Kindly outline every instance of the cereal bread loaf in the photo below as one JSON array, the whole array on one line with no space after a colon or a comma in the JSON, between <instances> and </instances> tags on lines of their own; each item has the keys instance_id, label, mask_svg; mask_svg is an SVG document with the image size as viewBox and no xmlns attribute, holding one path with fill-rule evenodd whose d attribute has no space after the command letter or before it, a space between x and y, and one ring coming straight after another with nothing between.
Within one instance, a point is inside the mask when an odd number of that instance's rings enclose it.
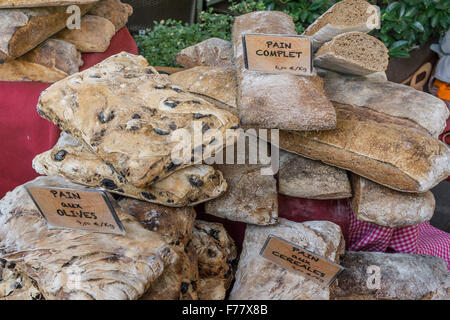
<instances>
[{"instance_id":1,"label":"cereal bread loaf","mask_svg":"<svg viewBox=\"0 0 450 320\"><path fill-rule=\"evenodd\" d=\"M269 235L277 236L314 253L325 257L339 264L339 257L344 251L344 241L339 225L326 221L311 221L299 223L280 218L279 224L272 226L260 226L248 225L246 231L235 280L230 296L230 300L326 300L335 298L336 282L329 287L324 287L299 274L277 265L267 260L260 255L260 251Z\"/></svg>"},{"instance_id":2,"label":"cereal bread loaf","mask_svg":"<svg viewBox=\"0 0 450 320\"><path fill-rule=\"evenodd\" d=\"M238 118L198 97L188 93L173 85L167 76L158 74L154 68L150 67L144 58L123 52L107 59L93 67L54 84L41 94L37 109L40 115L58 125L62 130L70 132L77 140L82 141L103 160L131 184L140 188L147 187L176 171L193 164L180 158L172 159L173 152L180 149L190 151L201 147L205 155L219 150L224 144L210 143L215 141L214 128L225 137L225 131L238 125ZM202 132L201 138L182 142L180 147L180 133L188 137L193 134L199 136ZM202 159L194 159L197 163Z\"/></svg>"},{"instance_id":3,"label":"cereal bread loaf","mask_svg":"<svg viewBox=\"0 0 450 320\"><path fill-rule=\"evenodd\" d=\"M198 66L209 66L222 67L228 69L234 69L232 44L228 41L217 38L210 38L192 46L186 48L178 53L175 59L176 63L186 68L192 68Z\"/></svg>"},{"instance_id":4,"label":"cereal bread loaf","mask_svg":"<svg viewBox=\"0 0 450 320\"><path fill-rule=\"evenodd\" d=\"M447 146L427 133L412 126L400 119L376 112L370 109L335 103L337 109L338 119L337 128L334 130L315 132L280 131L280 147L285 150L338 167L345 169L390 188L405 192L426 192L450 174L450 152Z\"/></svg>"},{"instance_id":5,"label":"cereal bread loaf","mask_svg":"<svg viewBox=\"0 0 450 320\"><path fill-rule=\"evenodd\" d=\"M355 252L348 251L342 256L341 265L346 268L339 277L337 295L337 299L364 300L450 300L450 277L444 260L434 256L397 253ZM374 278L380 276L379 282Z\"/></svg>"},{"instance_id":6,"label":"cereal bread loaf","mask_svg":"<svg viewBox=\"0 0 450 320\"><path fill-rule=\"evenodd\" d=\"M314 41L314 47L318 48L324 43L331 40L334 37L340 34L353 31L367 33L377 27L380 22L380 16L376 7L365 1L361 0L344 0L338 2L329 9L304 31L303 35L312 37Z\"/></svg>"},{"instance_id":7,"label":"cereal bread loaf","mask_svg":"<svg viewBox=\"0 0 450 320\"><path fill-rule=\"evenodd\" d=\"M382 72L386 70L388 65L389 59L388 50L382 42L374 37L364 33L358 32L348 32L335 37L330 41L324 44L317 52L314 57L314 65L326 69L348 74L361 75L365 75L376 72Z\"/></svg>"},{"instance_id":8,"label":"cereal bread loaf","mask_svg":"<svg viewBox=\"0 0 450 320\"><path fill-rule=\"evenodd\" d=\"M6 9L0 10L0 63L20 57L44 41L51 36L64 28L67 20L72 14L66 12L67 7L63 6L59 7L28 8L20 9ZM93 4L80 5L81 14L84 14Z\"/></svg>"},{"instance_id":9,"label":"cereal bread loaf","mask_svg":"<svg viewBox=\"0 0 450 320\"><path fill-rule=\"evenodd\" d=\"M280 168L278 172L278 193L293 197L313 199L342 199L351 197L352 193L349 179L345 170L330 166L318 161L305 158L296 154L280 150Z\"/></svg>"},{"instance_id":10,"label":"cereal bread loaf","mask_svg":"<svg viewBox=\"0 0 450 320\"><path fill-rule=\"evenodd\" d=\"M0 81L36 81L52 83L60 80L79 71L79 67L83 65L81 55L72 44L61 40L48 39L37 47L17 59L0 64Z\"/></svg>"},{"instance_id":11,"label":"cereal bread loaf","mask_svg":"<svg viewBox=\"0 0 450 320\"><path fill-rule=\"evenodd\" d=\"M340 103L354 105L361 107L365 107L381 113L409 120L424 128L432 135L436 137L442 132L446 125L446 121L450 114L446 104L438 98L405 85L395 83L388 81L383 81L383 77L379 80L372 77L362 77L338 74L330 71L319 70L319 74L324 80L326 94L330 100Z\"/></svg>"},{"instance_id":12,"label":"cereal bread loaf","mask_svg":"<svg viewBox=\"0 0 450 320\"><path fill-rule=\"evenodd\" d=\"M359 176L352 174L352 183L354 194L352 200L352 206L353 212L358 219L386 227L396 228L414 225L430 220L434 214L435 206L435 200L433 194L429 191L417 194L399 192L383 186Z\"/></svg>"},{"instance_id":13,"label":"cereal bread loaf","mask_svg":"<svg viewBox=\"0 0 450 320\"><path fill-rule=\"evenodd\" d=\"M117 32L118 31L125 26L128 21L128 17L133 14L133 8L130 4L123 3L119 0L100 0L89 12L89 14L102 17L107 19L113 23Z\"/></svg>"},{"instance_id":14,"label":"cereal bread loaf","mask_svg":"<svg viewBox=\"0 0 450 320\"><path fill-rule=\"evenodd\" d=\"M273 74L247 70L245 64L242 36L248 33L265 33L291 35L296 35L295 26L291 17L284 13L275 11L260 11L243 15L236 18L233 27L233 39L234 57L236 65L238 90L237 95L237 100L240 122L242 126L254 126L260 128L275 128L287 130L321 130L334 128L336 124L335 110L324 94L321 81L315 77L301 76L285 73Z\"/></svg>"},{"instance_id":15,"label":"cereal bread loaf","mask_svg":"<svg viewBox=\"0 0 450 320\"><path fill-rule=\"evenodd\" d=\"M192 206L219 196L226 191L227 185L221 173L210 166L201 164L193 165L177 171L171 175L145 188L139 188L127 183L125 179L93 153L83 146L74 138L63 132L57 144L50 150L36 156L33 162L33 168L40 174L52 176L56 175L64 177L74 182L89 186L105 188L110 192L154 203L175 207Z\"/></svg>"},{"instance_id":16,"label":"cereal bread loaf","mask_svg":"<svg viewBox=\"0 0 450 320\"><path fill-rule=\"evenodd\" d=\"M8 261L16 263L17 267L34 280L46 300L71 300L80 299L97 300L104 299L131 300L139 298L162 273L167 265L174 263L178 257L161 235L145 229L135 218L116 207L116 211L126 231L124 235L90 232L80 230L56 229L49 229L46 222L39 212L23 186L19 186L0 200L0 243L2 257ZM56 177L38 177L32 182L45 185L71 188L78 187L67 180Z\"/></svg>"},{"instance_id":17,"label":"cereal bread loaf","mask_svg":"<svg viewBox=\"0 0 450 320\"><path fill-rule=\"evenodd\" d=\"M99 0L0 0L0 8L33 8L38 7L61 6L78 5L85 4L94 3Z\"/></svg>"},{"instance_id":18,"label":"cereal bread loaf","mask_svg":"<svg viewBox=\"0 0 450 320\"><path fill-rule=\"evenodd\" d=\"M59 39L71 43L76 46L77 50L84 53L103 52L107 50L110 44L110 41L116 32L113 24L108 20L98 16L90 15L86 15L81 18L81 24L80 22L81 29L64 29L54 36L55 39Z\"/></svg>"}]
</instances>

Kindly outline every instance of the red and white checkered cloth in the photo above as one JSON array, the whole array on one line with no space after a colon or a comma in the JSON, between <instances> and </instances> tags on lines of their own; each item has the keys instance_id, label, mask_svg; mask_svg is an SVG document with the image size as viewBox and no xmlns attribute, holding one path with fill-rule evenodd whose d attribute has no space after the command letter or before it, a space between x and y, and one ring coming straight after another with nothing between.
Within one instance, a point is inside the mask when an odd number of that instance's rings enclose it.
<instances>
[{"instance_id":1,"label":"red and white checkered cloth","mask_svg":"<svg viewBox=\"0 0 450 320\"><path fill-rule=\"evenodd\" d=\"M437 256L445 260L445 261L450 272L450 234L433 227L427 222L418 225L399 228L395 228L383 227L359 220L352 214L350 214L349 241L348 250L357 251L400 252L399 253L421 254Z\"/></svg>"}]
</instances>

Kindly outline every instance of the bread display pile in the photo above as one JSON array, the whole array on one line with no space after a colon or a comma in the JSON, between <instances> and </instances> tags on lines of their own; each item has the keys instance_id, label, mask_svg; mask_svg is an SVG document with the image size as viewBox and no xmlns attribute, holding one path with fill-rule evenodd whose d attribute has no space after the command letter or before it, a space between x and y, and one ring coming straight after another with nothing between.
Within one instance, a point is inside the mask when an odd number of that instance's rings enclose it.
<instances>
[{"instance_id":1,"label":"bread display pile","mask_svg":"<svg viewBox=\"0 0 450 320\"><path fill-rule=\"evenodd\" d=\"M83 63L80 53L104 52L108 49L111 39L119 29L123 27L128 21L128 16L132 14L132 7L117 0L69 0L57 1L27 0L6 0L0 2L0 81L37 81L51 83L56 82L78 72ZM74 28L68 28L73 12L67 10L69 5L77 5L80 9L81 18L80 29Z\"/></svg>"},{"instance_id":2,"label":"bread display pile","mask_svg":"<svg viewBox=\"0 0 450 320\"><path fill-rule=\"evenodd\" d=\"M450 175L450 150L438 138L450 113L443 102L425 93L387 81L384 72L387 67L387 50L381 42L366 33L375 28L367 26L369 4L362 0L345 0L336 4L304 32L314 40L316 66L322 67L310 76L256 72L245 69L241 36L249 32L296 35L292 17L276 11L255 12L237 17L233 29L233 43L213 38L182 50L175 60L187 69L169 75L161 74L142 57L122 52L82 72L73 69L80 61L79 51L100 50L106 47L111 36L126 23L130 8L119 1L86 1L89 13L83 17L81 30L55 30L21 56L12 51L1 51L6 62L0 68L13 63L25 63L48 70L56 82L41 94L37 107L40 116L58 126L63 132L54 148L35 156L32 166L42 176L32 182L58 187L100 189L110 192L116 200L112 202L126 233L122 235L49 228L23 186L18 186L0 201L0 299L132 299L151 300L352 299L450 299L450 284L444 261L437 258L416 255L346 252L343 234L338 225L328 221L295 222L278 217L278 195L319 200L351 198L354 214L358 219L386 227L404 227L430 220L436 204L430 189ZM343 266L345 270L329 287L323 286L298 273L292 272L263 258L260 253L269 235L276 236ZM251 142L267 147L268 152L279 161L279 171L269 174L261 174L268 165L250 162L250 155L237 149L238 141L247 138ZM234 242L222 224L196 219L199 212L247 224L240 257ZM59 58L53 65L37 63L32 52L62 44L71 50L75 64ZM178 144L178 129L188 136L199 130L203 133L201 140L189 139L189 162L176 162L171 153ZM198 149L212 158L224 156L230 147L234 156L243 155L245 163L211 163L196 156ZM382 287L366 289L367 266L378 265L382 267ZM258 129L279 129L279 150L273 146L273 136L257 137ZM227 138L219 139L209 134L212 128ZM33 79L22 73L21 79ZM29 1L37 5L45 1ZM363 54L362 45L370 54Z\"/></svg>"}]
</instances>

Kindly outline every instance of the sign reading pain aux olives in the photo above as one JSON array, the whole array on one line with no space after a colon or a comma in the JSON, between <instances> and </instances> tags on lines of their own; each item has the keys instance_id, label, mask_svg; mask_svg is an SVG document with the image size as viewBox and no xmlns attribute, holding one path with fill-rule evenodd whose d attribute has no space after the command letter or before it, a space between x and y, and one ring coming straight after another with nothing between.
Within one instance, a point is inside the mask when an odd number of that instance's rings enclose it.
<instances>
[{"instance_id":1,"label":"sign reading pain aux olives","mask_svg":"<svg viewBox=\"0 0 450 320\"><path fill-rule=\"evenodd\" d=\"M293 272L298 273L311 280L323 286L328 286L332 284L339 274L343 271L343 267L323 257L285 240L275 236L270 235L267 239L260 253L261 256L274 263Z\"/></svg>"},{"instance_id":2,"label":"sign reading pain aux olives","mask_svg":"<svg viewBox=\"0 0 450 320\"><path fill-rule=\"evenodd\" d=\"M107 194L101 190L77 189L71 189L58 187L31 185L26 185L26 189L43 217L47 222L49 228L60 228L77 229L94 232L121 234L126 233L115 211Z\"/></svg>"},{"instance_id":3,"label":"sign reading pain aux olives","mask_svg":"<svg viewBox=\"0 0 450 320\"><path fill-rule=\"evenodd\" d=\"M313 70L312 53L313 47L310 38L302 36L270 35L263 34L247 34L243 36L244 54L245 63L248 70L280 73L290 73L300 75L311 75Z\"/></svg>"}]
</instances>

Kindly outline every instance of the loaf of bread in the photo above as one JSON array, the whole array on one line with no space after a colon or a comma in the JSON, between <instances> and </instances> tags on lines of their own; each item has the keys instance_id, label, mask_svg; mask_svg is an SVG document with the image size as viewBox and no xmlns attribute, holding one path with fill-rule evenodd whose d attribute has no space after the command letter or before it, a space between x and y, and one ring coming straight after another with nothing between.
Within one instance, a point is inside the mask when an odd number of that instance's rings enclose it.
<instances>
[{"instance_id":1,"label":"loaf of bread","mask_svg":"<svg viewBox=\"0 0 450 320\"><path fill-rule=\"evenodd\" d=\"M74 182L89 186L104 188L111 192L146 201L174 207L192 206L219 196L225 192L227 185L220 171L216 171L213 167L201 164L191 166L177 171L171 175L145 188L139 188L129 184L124 177L119 174L97 156L79 143L76 139L63 132L57 144L50 150L36 156L33 161L33 167L39 174L51 176L62 176Z\"/></svg>"},{"instance_id":2,"label":"loaf of bread","mask_svg":"<svg viewBox=\"0 0 450 320\"><path fill-rule=\"evenodd\" d=\"M110 41L116 32L115 27L109 20L98 16L90 15L86 15L81 18L80 29L65 29L56 34L54 38L66 41L76 46L77 50L84 53L103 52L107 50L110 44Z\"/></svg>"},{"instance_id":3,"label":"loaf of bread","mask_svg":"<svg viewBox=\"0 0 450 320\"><path fill-rule=\"evenodd\" d=\"M59 6L63 6L76 5L94 3L99 0L0 0L0 8L33 8L38 7Z\"/></svg>"},{"instance_id":4,"label":"loaf of bread","mask_svg":"<svg viewBox=\"0 0 450 320\"><path fill-rule=\"evenodd\" d=\"M342 199L351 197L352 193L349 179L345 170L330 166L318 161L308 159L293 153L280 150L280 167L278 173L278 193L293 197L313 199Z\"/></svg>"},{"instance_id":5,"label":"loaf of bread","mask_svg":"<svg viewBox=\"0 0 450 320\"><path fill-rule=\"evenodd\" d=\"M184 49L178 53L175 59L176 63L186 68L192 68L198 66L209 66L222 67L228 69L234 69L234 65L232 61L233 57L232 44L228 41L217 38L211 38Z\"/></svg>"},{"instance_id":6,"label":"loaf of bread","mask_svg":"<svg viewBox=\"0 0 450 320\"><path fill-rule=\"evenodd\" d=\"M384 77L379 75L374 80L374 77L362 77L338 74L330 71L319 70L319 74L324 80L326 93L329 99L338 103L354 105L371 109L375 111L400 118L407 119L424 128L432 135L438 137L446 126L446 121L450 114L446 104L440 99L429 94L414 89L408 86L387 81L383 81Z\"/></svg>"},{"instance_id":7,"label":"loaf of bread","mask_svg":"<svg viewBox=\"0 0 450 320\"><path fill-rule=\"evenodd\" d=\"M52 83L60 80L79 71L79 67L83 65L81 55L72 44L64 41L52 39L48 39L37 47L30 51L20 58L0 64L0 81L36 81Z\"/></svg>"},{"instance_id":8,"label":"loaf of bread","mask_svg":"<svg viewBox=\"0 0 450 320\"><path fill-rule=\"evenodd\" d=\"M388 116L374 111L370 109L335 103L337 109L338 119L337 128L333 130L317 132L306 132L280 131L280 147L288 151L341 168L346 169L378 183L399 191L408 192L425 192L450 175L450 152L447 146L423 131L406 125L401 119Z\"/></svg>"},{"instance_id":9,"label":"loaf of bread","mask_svg":"<svg viewBox=\"0 0 450 320\"><path fill-rule=\"evenodd\" d=\"M382 42L374 37L364 33L358 32L348 32L335 37L330 41L324 44L317 52L314 57L314 65L326 69L337 71L343 73L357 75L365 75L376 72L381 72L387 70L389 59L388 50Z\"/></svg>"},{"instance_id":10,"label":"loaf of bread","mask_svg":"<svg viewBox=\"0 0 450 320\"><path fill-rule=\"evenodd\" d=\"M265 11L246 14L236 18L233 27L233 38L234 56L236 64L238 89L237 94L237 101L239 112L240 124L244 126L254 126L260 128L275 128L289 130L314 130L333 129L336 124L335 110L324 94L321 81L315 77L301 76L285 73L277 74L263 73L246 69L245 64L242 36L248 33L268 33L273 34L296 35L295 26L291 17L284 13L275 11Z\"/></svg>"},{"instance_id":11,"label":"loaf of bread","mask_svg":"<svg viewBox=\"0 0 450 320\"><path fill-rule=\"evenodd\" d=\"M100 0L89 12L89 14L102 17L107 19L113 23L116 29L116 32L125 26L128 21L128 17L133 14L133 8L130 4L123 3L119 0Z\"/></svg>"},{"instance_id":12,"label":"loaf of bread","mask_svg":"<svg viewBox=\"0 0 450 320\"><path fill-rule=\"evenodd\" d=\"M217 67L199 66L171 74L169 78L174 84L179 86L192 93L197 94L207 100L212 99L214 100L212 102L237 115L236 98L236 74L234 70Z\"/></svg>"},{"instance_id":13,"label":"loaf of bread","mask_svg":"<svg viewBox=\"0 0 450 320\"><path fill-rule=\"evenodd\" d=\"M60 7L27 8L21 9L8 9L0 10L0 63L20 57L37 46L51 36L64 28L67 20L72 15L66 12L67 7ZM92 3L87 5L80 5L80 9L82 14L92 7Z\"/></svg>"},{"instance_id":14,"label":"loaf of bread","mask_svg":"<svg viewBox=\"0 0 450 320\"><path fill-rule=\"evenodd\" d=\"M329 287L324 287L299 274L277 265L267 260L259 254L269 235L277 236L314 253L325 257L339 264L339 257L344 251L344 241L340 228L336 224L326 221L310 221L303 223L298 223L280 218L278 224L274 226L259 226L247 225L245 237L234 284L230 296L230 300L316 300L333 299L336 288L336 282Z\"/></svg>"},{"instance_id":15,"label":"loaf of bread","mask_svg":"<svg viewBox=\"0 0 450 320\"><path fill-rule=\"evenodd\" d=\"M196 220L192 236L191 243L198 256L199 277L198 294L200 300L221 300L225 299L225 295L227 290L230 286L234 278L234 272L233 265L234 261L237 257L237 251L233 240L224 228L222 224Z\"/></svg>"},{"instance_id":16,"label":"loaf of bread","mask_svg":"<svg viewBox=\"0 0 450 320\"><path fill-rule=\"evenodd\" d=\"M435 256L394 253L364 252L346 252L341 259L341 265L346 268L339 277L337 295L337 299L364 300L450 300L450 280L445 261Z\"/></svg>"},{"instance_id":17,"label":"loaf of bread","mask_svg":"<svg viewBox=\"0 0 450 320\"><path fill-rule=\"evenodd\" d=\"M428 221L432 218L435 208L435 200L433 194L429 191L419 194L398 192L361 177L353 174L352 177L352 183L354 194L352 200L352 206L353 212L358 219L386 227L391 227L395 228L416 225L423 222Z\"/></svg>"},{"instance_id":18,"label":"loaf of bread","mask_svg":"<svg viewBox=\"0 0 450 320\"><path fill-rule=\"evenodd\" d=\"M41 300L42 296L34 280L20 270L14 262L8 262L7 260L0 258L0 300Z\"/></svg>"},{"instance_id":19,"label":"loaf of bread","mask_svg":"<svg viewBox=\"0 0 450 320\"><path fill-rule=\"evenodd\" d=\"M180 148L179 133L194 135L194 126L198 126L203 133L201 137L189 145L183 143L181 147L191 149L202 148L205 155L220 151L222 144L218 145L214 135L209 133L211 127L225 137L226 130L238 125L238 118L229 113L196 96L185 92L171 83L167 76L158 74L154 68L150 67L143 57L122 52L105 60L91 68L60 81L54 84L41 94L37 108L40 115L58 125L61 129L70 133L85 144L131 184L140 188L147 187L178 170L193 164L180 158L172 159L173 152ZM197 163L202 159L194 159Z\"/></svg>"},{"instance_id":20,"label":"loaf of bread","mask_svg":"<svg viewBox=\"0 0 450 320\"><path fill-rule=\"evenodd\" d=\"M331 40L331 39L340 34L353 31L367 33L377 27L380 22L380 17L379 12L376 7L365 1L361 0L344 0L338 2L323 14L312 24L304 31L303 35L310 36L314 41L314 47L318 48L324 43Z\"/></svg>"},{"instance_id":21,"label":"loaf of bread","mask_svg":"<svg viewBox=\"0 0 450 320\"><path fill-rule=\"evenodd\" d=\"M19 186L0 200L0 243L2 258L16 263L17 267L37 282L37 286L46 300L76 299L103 300L114 299L121 300L136 299L143 295L152 282L160 276L167 265L174 263L178 257L161 235L145 229L137 220L119 208L115 208L119 218L126 231L125 235L119 235L78 230L49 229L45 220L39 212L23 186ZM50 177L38 177L33 183L58 187L76 188L76 185L62 178ZM76 290L73 289L76 281Z\"/></svg>"}]
</instances>

